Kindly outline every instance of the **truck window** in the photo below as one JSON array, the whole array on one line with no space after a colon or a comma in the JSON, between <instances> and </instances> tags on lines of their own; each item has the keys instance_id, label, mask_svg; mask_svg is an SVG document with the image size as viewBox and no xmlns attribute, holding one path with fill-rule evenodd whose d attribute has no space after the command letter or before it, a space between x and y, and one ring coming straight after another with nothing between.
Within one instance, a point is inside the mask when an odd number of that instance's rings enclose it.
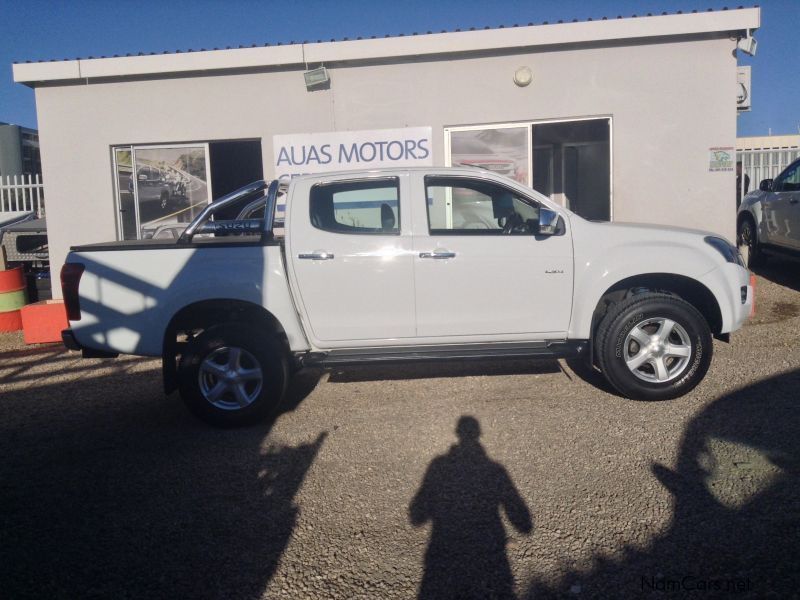
<instances>
[{"instance_id":1,"label":"truck window","mask_svg":"<svg viewBox=\"0 0 800 600\"><path fill-rule=\"evenodd\" d=\"M534 202L518 195L502 186L489 182L464 178L426 177L426 193L430 235L484 235L513 234L531 234L538 230L539 206Z\"/></svg>"},{"instance_id":2,"label":"truck window","mask_svg":"<svg viewBox=\"0 0 800 600\"><path fill-rule=\"evenodd\" d=\"M397 178L375 180L349 181L315 185L311 190L310 201L310 219L313 226L319 229L335 233L354 234L371 234L396 235L400 234L399 185Z\"/></svg>"}]
</instances>

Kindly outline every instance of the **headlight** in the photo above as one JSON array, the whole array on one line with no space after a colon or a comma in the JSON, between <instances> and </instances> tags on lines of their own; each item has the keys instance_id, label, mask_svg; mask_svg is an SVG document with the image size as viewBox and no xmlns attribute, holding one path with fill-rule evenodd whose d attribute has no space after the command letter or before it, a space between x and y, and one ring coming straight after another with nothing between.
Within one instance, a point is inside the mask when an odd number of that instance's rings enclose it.
<instances>
[{"instance_id":1,"label":"headlight","mask_svg":"<svg viewBox=\"0 0 800 600\"><path fill-rule=\"evenodd\" d=\"M737 264L743 267L745 266L743 259L737 248L721 237L707 236L703 240L714 248L724 257L727 262Z\"/></svg>"}]
</instances>

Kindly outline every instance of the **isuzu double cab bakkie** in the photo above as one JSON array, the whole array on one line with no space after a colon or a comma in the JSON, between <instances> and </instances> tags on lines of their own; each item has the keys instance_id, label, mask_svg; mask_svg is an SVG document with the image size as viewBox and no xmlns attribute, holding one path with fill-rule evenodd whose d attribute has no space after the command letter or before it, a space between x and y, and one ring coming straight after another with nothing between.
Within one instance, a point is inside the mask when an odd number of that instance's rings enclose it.
<instances>
[{"instance_id":1,"label":"isuzu double cab bakkie","mask_svg":"<svg viewBox=\"0 0 800 600\"><path fill-rule=\"evenodd\" d=\"M291 373L301 367L413 361L563 357L585 357L622 394L633 399L662 400L684 395L702 380L712 359L712 336L724 339L746 321L753 303L753 286L736 247L714 234L653 226L588 222L534 191L499 174L473 168L416 168L320 174L252 184L208 205L176 240L137 240L73 247L62 270L62 285L70 326L63 334L64 344L89 356L113 356L122 353L162 358L166 392L178 390L191 411L214 425L242 425L270 416L281 400Z\"/></svg>"}]
</instances>

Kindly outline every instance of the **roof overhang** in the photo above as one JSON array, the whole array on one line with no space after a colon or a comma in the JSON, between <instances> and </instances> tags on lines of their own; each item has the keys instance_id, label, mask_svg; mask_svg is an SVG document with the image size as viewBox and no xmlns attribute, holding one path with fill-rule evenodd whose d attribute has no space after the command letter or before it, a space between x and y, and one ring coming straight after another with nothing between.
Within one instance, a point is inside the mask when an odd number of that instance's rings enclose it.
<instances>
[{"instance_id":1,"label":"roof overhang","mask_svg":"<svg viewBox=\"0 0 800 600\"><path fill-rule=\"evenodd\" d=\"M742 36L760 27L760 8L754 8L553 24L372 39L177 53L13 64L14 81L34 87L39 84L111 78L142 77L261 68L286 68L297 65L382 60L402 60L416 57L530 49L542 46L574 45L706 35L723 35Z\"/></svg>"}]
</instances>

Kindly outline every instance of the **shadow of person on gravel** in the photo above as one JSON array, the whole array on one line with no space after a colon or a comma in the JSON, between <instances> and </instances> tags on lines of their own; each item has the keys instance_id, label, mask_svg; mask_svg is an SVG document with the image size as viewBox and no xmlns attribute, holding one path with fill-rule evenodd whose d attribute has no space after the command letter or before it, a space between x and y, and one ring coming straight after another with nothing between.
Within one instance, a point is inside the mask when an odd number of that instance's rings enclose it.
<instances>
[{"instance_id":1,"label":"shadow of person on gravel","mask_svg":"<svg viewBox=\"0 0 800 600\"><path fill-rule=\"evenodd\" d=\"M460 598L514 598L514 582L506 553L507 535L499 513L502 508L515 530L529 535L533 527L530 512L503 466L491 460L479 441L480 424L473 416L461 416L456 429L459 440L447 453L434 459L429 466L422 483L409 508L410 522L417 527L429 521L433 525L425 559L425 569L418 598L427 599Z\"/></svg>"},{"instance_id":2,"label":"shadow of person on gravel","mask_svg":"<svg viewBox=\"0 0 800 600\"><path fill-rule=\"evenodd\" d=\"M302 508L296 497L326 438L326 431L300 440L285 441L274 435L269 424L239 430L215 430L194 420L176 399L164 399L156 369L70 380L42 377L43 384L4 391L0 405L0 472L0 588L4 597L77 598L262 598L288 544ZM313 390L320 373L304 370L292 381L284 411L292 410Z\"/></svg>"},{"instance_id":3,"label":"shadow of person on gravel","mask_svg":"<svg viewBox=\"0 0 800 600\"><path fill-rule=\"evenodd\" d=\"M645 547L624 547L621 559L600 555L594 557L592 568L584 572L572 571L555 584L534 580L529 583L528 599L569 596L571 592L587 597L682 597L695 593L712 597L793 597L800 585L797 568L800 561L800 470L800 415L797 392L800 387L800 369L756 383L715 400L696 416L685 429L674 470L658 463L650 466L652 474L673 496L674 511L668 528Z\"/></svg>"}]
</instances>

